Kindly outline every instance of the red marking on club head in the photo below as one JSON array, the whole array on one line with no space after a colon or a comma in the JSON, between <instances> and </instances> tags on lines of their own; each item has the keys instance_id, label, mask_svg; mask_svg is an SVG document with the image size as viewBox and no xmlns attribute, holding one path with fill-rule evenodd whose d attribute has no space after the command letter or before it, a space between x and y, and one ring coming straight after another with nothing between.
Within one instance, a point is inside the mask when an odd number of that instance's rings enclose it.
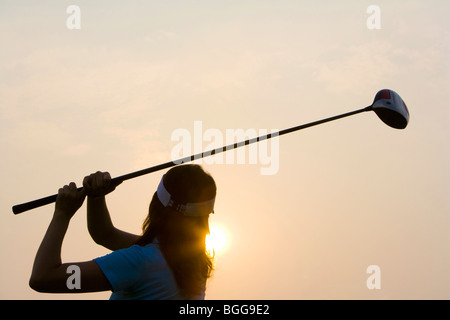
<instances>
[{"instance_id":1,"label":"red marking on club head","mask_svg":"<svg viewBox=\"0 0 450 320\"><path fill-rule=\"evenodd\" d=\"M387 89L383 89L378 92L375 97L374 102L377 101L381 99L391 99L391 95L390 90Z\"/></svg>"}]
</instances>

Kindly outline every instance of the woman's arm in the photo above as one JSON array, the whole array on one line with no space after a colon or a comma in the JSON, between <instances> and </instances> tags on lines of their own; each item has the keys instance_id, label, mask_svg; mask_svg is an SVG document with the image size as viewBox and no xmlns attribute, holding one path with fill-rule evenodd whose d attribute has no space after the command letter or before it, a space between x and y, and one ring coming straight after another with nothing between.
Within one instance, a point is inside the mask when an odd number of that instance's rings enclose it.
<instances>
[{"instance_id":1,"label":"woman's arm","mask_svg":"<svg viewBox=\"0 0 450 320\"><path fill-rule=\"evenodd\" d=\"M62 264L61 259L61 246L71 218L83 203L85 198L85 190L78 191L74 182L60 189L59 190L53 217L36 255L29 283L30 287L39 292L58 292L62 293L67 292L87 292L111 290L111 286L101 270L95 262L91 261L78 263ZM69 278L74 270L78 273L79 281L79 285L75 287L69 284Z\"/></svg>"},{"instance_id":2,"label":"woman's arm","mask_svg":"<svg viewBox=\"0 0 450 320\"><path fill-rule=\"evenodd\" d=\"M87 219L89 232L92 238L96 243L114 251L120 249L127 248L133 244L138 239L137 235L125 232L114 227L106 204L105 195L115 190L117 185L111 184L111 177L108 173L97 172L86 177L83 182L84 187L88 196L87 207Z\"/></svg>"}]
</instances>

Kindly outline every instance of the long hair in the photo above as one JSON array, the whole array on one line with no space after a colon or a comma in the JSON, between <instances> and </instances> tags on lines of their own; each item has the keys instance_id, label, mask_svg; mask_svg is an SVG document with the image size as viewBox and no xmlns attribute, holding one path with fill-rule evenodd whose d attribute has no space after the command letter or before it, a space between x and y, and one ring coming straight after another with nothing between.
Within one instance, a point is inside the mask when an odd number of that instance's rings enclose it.
<instances>
[{"instance_id":1,"label":"long hair","mask_svg":"<svg viewBox=\"0 0 450 320\"><path fill-rule=\"evenodd\" d=\"M205 288L205 282L210 276L213 269L212 257L206 251L205 242L206 236L209 232L209 216L185 216L170 207L164 207L155 192L149 206L149 212L142 226L143 232L142 236L137 240L136 244L143 246L148 244L157 238L161 251L173 273L181 294L188 299L200 295ZM216 186L213 178L198 165L189 164L177 166L171 169L164 175L163 182L166 189L178 203L202 202L214 198L216 194Z\"/></svg>"}]
</instances>

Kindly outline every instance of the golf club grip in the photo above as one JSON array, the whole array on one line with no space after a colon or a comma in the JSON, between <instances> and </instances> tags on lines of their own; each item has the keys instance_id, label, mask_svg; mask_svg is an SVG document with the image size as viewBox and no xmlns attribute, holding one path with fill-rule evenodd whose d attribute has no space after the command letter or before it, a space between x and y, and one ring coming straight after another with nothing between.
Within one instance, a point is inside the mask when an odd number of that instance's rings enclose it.
<instances>
[{"instance_id":1,"label":"golf club grip","mask_svg":"<svg viewBox=\"0 0 450 320\"><path fill-rule=\"evenodd\" d=\"M35 200L25 203L16 205L12 207L13 214L17 214L33 209L55 202L57 197L57 193L53 195L49 196L39 199Z\"/></svg>"},{"instance_id":2,"label":"golf club grip","mask_svg":"<svg viewBox=\"0 0 450 320\"><path fill-rule=\"evenodd\" d=\"M22 204L16 205L12 207L13 214L17 214L33 209L46 205L56 202L56 201L58 194L54 194L54 195L49 196L31 201ZM84 187L80 187L76 189L80 192L83 188Z\"/></svg>"},{"instance_id":3,"label":"golf club grip","mask_svg":"<svg viewBox=\"0 0 450 320\"><path fill-rule=\"evenodd\" d=\"M34 200L24 203L12 206L12 212L16 215L24 212L30 210L43 206L56 202L57 194L53 195ZM128 174L118 177L112 179L111 182L119 184L124 181L155 171L161 170L165 167L169 167L168 164L170 163L165 163L165 164L157 166ZM83 187L80 187L76 190L81 191Z\"/></svg>"}]
</instances>

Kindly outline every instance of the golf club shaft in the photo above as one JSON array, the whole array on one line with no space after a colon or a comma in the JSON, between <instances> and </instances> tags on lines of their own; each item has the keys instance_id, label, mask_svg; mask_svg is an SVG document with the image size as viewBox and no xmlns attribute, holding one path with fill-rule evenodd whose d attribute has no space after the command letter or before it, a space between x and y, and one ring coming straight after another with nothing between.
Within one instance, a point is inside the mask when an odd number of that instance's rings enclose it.
<instances>
[{"instance_id":1,"label":"golf club shaft","mask_svg":"<svg viewBox=\"0 0 450 320\"><path fill-rule=\"evenodd\" d=\"M243 146L280 136L307 128L353 115L372 110L372 105L364 108L354 111L309 123L289 128L272 133L225 146L215 149L196 154L173 161L171 161L141 170L123 175L112 179L112 183L118 183L144 175L172 167L180 164L189 162L209 156L217 154ZM55 194L50 196L13 206L12 209L14 214L18 214L32 209L52 203L56 201L57 194ZM78 190L82 190L81 186Z\"/></svg>"}]
</instances>

